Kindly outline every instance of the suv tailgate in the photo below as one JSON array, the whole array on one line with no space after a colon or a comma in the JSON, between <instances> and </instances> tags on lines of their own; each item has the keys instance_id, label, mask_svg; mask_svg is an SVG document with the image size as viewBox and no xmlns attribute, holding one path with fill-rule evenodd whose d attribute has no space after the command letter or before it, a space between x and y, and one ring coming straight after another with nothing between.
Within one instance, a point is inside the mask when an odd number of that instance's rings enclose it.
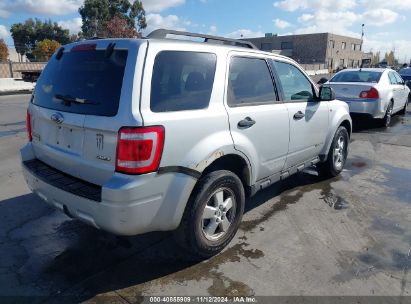
<instances>
[{"instance_id":1,"label":"suv tailgate","mask_svg":"<svg viewBox=\"0 0 411 304\"><path fill-rule=\"evenodd\" d=\"M30 109L33 139L33 147L36 157L45 163L63 172L96 184L102 184L112 176L115 170L115 164L117 141L117 135L119 128L125 125L142 126L142 120L139 112L132 111L132 96L136 93L133 84L139 47L141 43L129 40L99 40L68 46L59 60L55 54L51 59L41 75L34 92ZM106 51L114 44L114 49L111 53Z\"/></svg>"}]
</instances>

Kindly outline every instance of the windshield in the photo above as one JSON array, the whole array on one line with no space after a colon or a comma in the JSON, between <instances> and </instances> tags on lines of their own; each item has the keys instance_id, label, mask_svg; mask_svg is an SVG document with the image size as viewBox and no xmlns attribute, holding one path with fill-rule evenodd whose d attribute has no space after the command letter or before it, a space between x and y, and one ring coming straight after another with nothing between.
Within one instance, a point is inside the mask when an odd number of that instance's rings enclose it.
<instances>
[{"instance_id":1,"label":"windshield","mask_svg":"<svg viewBox=\"0 0 411 304\"><path fill-rule=\"evenodd\" d=\"M33 100L33 103L39 106L66 112L105 116L113 116L117 114L127 56L127 50L114 50L110 56L105 56L105 50L77 51L65 52L62 57L58 60L54 57L52 57L37 82Z\"/></svg>"},{"instance_id":2,"label":"windshield","mask_svg":"<svg viewBox=\"0 0 411 304\"><path fill-rule=\"evenodd\" d=\"M372 71L343 71L338 73L329 81L332 82L361 82L374 83L378 83L382 74L382 72Z\"/></svg>"}]
</instances>

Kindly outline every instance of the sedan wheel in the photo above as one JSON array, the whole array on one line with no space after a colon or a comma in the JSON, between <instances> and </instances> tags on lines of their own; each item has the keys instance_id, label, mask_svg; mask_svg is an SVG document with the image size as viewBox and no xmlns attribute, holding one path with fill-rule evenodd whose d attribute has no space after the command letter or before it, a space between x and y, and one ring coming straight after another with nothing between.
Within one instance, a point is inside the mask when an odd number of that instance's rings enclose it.
<instances>
[{"instance_id":1,"label":"sedan wheel","mask_svg":"<svg viewBox=\"0 0 411 304\"><path fill-rule=\"evenodd\" d=\"M408 99L407 99L403 108L399 113L402 115L408 114L407 113L408 107L411 97L411 93L408 97Z\"/></svg>"},{"instance_id":2,"label":"sedan wheel","mask_svg":"<svg viewBox=\"0 0 411 304\"><path fill-rule=\"evenodd\" d=\"M382 122L384 127L388 127L390 125L393 112L393 103L391 102L388 106L387 110Z\"/></svg>"}]
</instances>

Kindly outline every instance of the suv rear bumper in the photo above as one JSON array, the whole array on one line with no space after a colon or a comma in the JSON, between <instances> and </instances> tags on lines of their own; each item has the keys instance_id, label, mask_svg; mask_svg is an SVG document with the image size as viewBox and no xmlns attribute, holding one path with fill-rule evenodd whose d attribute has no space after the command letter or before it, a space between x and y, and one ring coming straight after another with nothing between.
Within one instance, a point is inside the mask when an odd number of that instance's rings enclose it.
<instances>
[{"instance_id":1,"label":"suv rear bumper","mask_svg":"<svg viewBox=\"0 0 411 304\"><path fill-rule=\"evenodd\" d=\"M35 160L31 144L29 143L21 149L23 165L23 173L30 189L51 206L64 212L69 215L97 228L105 230L118 235L134 235L152 231L164 231L176 229L180 223L183 212L192 190L196 182L196 178L180 173L170 173L160 174L154 173L136 176L114 173L111 179L101 186L101 199L98 201L63 190L62 188L54 185L41 176L31 167L27 165L27 161Z\"/></svg>"}]
</instances>

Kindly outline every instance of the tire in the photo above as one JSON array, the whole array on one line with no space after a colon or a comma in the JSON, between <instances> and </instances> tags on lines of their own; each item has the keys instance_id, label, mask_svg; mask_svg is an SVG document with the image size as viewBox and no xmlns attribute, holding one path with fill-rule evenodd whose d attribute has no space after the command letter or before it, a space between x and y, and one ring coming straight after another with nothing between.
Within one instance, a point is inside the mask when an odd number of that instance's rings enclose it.
<instances>
[{"instance_id":1,"label":"tire","mask_svg":"<svg viewBox=\"0 0 411 304\"><path fill-rule=\"evenodd\" d=\"M334 177L340 174L344 167L347 157L348 153L349 137L347 129L343 126L340 126L337 130L334 136L326 161L322 163L317 164L318 171L321 176L326 177Z\"/></svg>"},{"instance_id":2,"label":"tire","mask_svg":"<svg viewBox=\"0 0 411 304\"><path fill-rule=\"evenodd\" d=\"M400 115L404 115L408 113L407 112L408 104L411 99L411 93L408 97L408 98L405 103L404 107L399 113Z\"/></svg>"},{"instance_id":3,"label":"tire","mask_svg":"<svg viewBox=\"0 0 411 304\"><path fill-rule=\"evenodd\" d=\"M381 125L386 128L387 127L390 125L392 116L393 114L393 102L391 101L388 106L384 117L381 121Z\"/></svg>"},{"instance_id":4,"label":"tire","mask_svg":"<svg viewBox=\"0 0 411 304\"><path fill-rule=\"evenodd\" d=\"M239 227L244 210L245 199L244 188L240 179L232 171L220 170L209 173L200 179L193 192L186 207L182 220L179 227L175 232L175 237L179 245L190 254L190 258L195 260L208 258L220 252L234 237Z\"/></svg>"}]
</instances>

